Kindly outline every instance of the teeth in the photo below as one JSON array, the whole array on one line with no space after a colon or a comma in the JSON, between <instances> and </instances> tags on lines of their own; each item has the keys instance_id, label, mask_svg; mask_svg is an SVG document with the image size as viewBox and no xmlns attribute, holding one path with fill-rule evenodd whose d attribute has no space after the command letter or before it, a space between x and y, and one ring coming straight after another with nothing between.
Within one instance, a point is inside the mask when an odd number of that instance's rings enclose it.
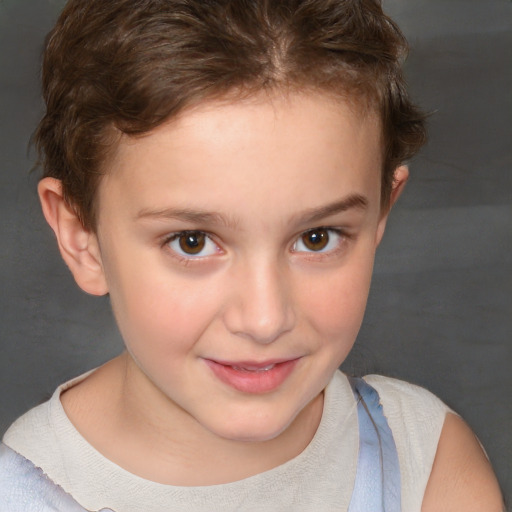
<instances>
[{"instance_id":1,"label":"teeth","mask_svg":"<svg viewBox=\"0 0 512 512\"><path fill-rule=\"evenodd\" d=\"M255 372L263 372L268 371L275 367L275 364L269 364L268 366L262 367L249 366L245 367L232 366L233 369L238 371Z\"/></svg>"}]
</instances>

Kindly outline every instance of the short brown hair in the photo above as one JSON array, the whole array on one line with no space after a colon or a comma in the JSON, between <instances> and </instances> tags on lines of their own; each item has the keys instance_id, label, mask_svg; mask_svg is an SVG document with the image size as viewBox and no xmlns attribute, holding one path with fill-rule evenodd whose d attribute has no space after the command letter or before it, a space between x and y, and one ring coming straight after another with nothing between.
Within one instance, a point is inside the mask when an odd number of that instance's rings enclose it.
<instances>
[{"instance_id":1,"label":"short brown hair","mask_svg":"<svg viewBox=\"0 0 512 512\"><path fill-rule=\"evenodd\" d=\"M416 153L426 139L423 114L410 102L404 83L401 66L407 50L407 43L395 23L383 13L379 0L69 0L48 38L42 70L43 92L47 110L34 136L45 175L61 179L65 198L75 209L85 227L95 229L94 197L107 158L117 139L113 135L121 133L133 136L146 133L195 103L237 91L250 94L263 89L310 88L365 99L379 113L382 123L384 151L381 203L387 205L395 168Z\"/></svg>"}]
</instances>

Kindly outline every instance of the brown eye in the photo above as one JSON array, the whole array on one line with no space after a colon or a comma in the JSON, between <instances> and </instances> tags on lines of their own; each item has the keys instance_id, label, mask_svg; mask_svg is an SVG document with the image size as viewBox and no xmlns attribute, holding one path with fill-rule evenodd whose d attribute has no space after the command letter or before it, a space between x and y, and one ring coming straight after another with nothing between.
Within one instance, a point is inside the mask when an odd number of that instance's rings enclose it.
<instances>
[{"instance_id":1,"label":"brown eye","mask_svg":"<svg viewBox=\"0 0 512 512\"><path fill-rule=\"evenodd\" d=\"M173 234L168 238L164 245L180 258L189 260L194 259L200 260L212 256L222 254L222 250L212 238L209 234L201 231L181 231Z\"/></svg>"},{"instance_id":2,"label":"brown eye","mask_svg":"<svg viewBox=\"0 0 512 512\"><path fill-rule=\"evenodd\" d=\"M303 233L300 238L305 247L309 250L314 251L320 251L324 249L328 245L329 241L329 233L327 229L319 228Z\"/></svg>"},{"instance_id":3,"label":"brown eye","mask_svg":"<svg viewBox=\"0 0 512 512\"><path fill-rule=\"evenodd\" d=\"M178 236L179 244L180 249L186 254L193 255L199 254L203 250L205 246L206 237L204 233L200 232L183 232Z\"/></svg>"}]
</instances>

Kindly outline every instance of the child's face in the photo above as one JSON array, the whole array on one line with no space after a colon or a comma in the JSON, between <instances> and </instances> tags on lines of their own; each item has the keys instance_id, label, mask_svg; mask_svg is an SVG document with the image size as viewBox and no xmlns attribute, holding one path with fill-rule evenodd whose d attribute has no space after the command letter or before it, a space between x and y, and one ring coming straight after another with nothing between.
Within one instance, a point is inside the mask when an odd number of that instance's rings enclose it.
<instances>
[{"instance_id":1,"label":"child's face","mask_svg":"<svg viewBox=\"0 0 512 512\"><path fill-rule=\"evenodd\" d=\"M135 369L132 378L150 383L146 403L163 403L178 417L184 415L217 436L240 440L265 440L276 436L314 402L353 346L365 309L375 251L386 222L379 205L380 191L381 149L378 124L372 116L357 115L345 105L317 94L267 98L262 97L242 102L205 104L138 140L124 139L99 190L98 237L102 263L115 314Z\"/></svg>"}]
</instances>

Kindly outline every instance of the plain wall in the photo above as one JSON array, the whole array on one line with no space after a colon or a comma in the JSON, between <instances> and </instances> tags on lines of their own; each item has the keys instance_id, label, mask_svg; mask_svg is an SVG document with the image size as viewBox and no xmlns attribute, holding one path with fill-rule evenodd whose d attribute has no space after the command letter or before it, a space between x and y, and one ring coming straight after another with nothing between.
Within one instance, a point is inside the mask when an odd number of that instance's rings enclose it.
<instances>
[{"instance_id":1,"label":"plain wall","mask_svg":"<svg viewBox=\"0 0 512 512\"><path fill-rule=\"evenodd\" d=\"M343 368L360 373L378 372L420 384L434 392L468 421L486 448L507 496L512 500L512 393L511 350L512 312L512 3L506 0L388 0L383 3L408 35L412 51L406 67L411 89L418 102L431 113L429 143L411 165L411 179L391 217L385 239L378 252L375 273L367 314L356 347ZM79 291L61 260L52 234L42 219L36 195L37 173L30 173L35 154L28 151L28 141L42 111L38 80L41 45L63 2L55 0L0 0L0 268L1 278L0 317L0 434L24 411L48 397L59 383L98 365L123 349L106 298L89 297Z\"/></svg>"}]
</instances>

